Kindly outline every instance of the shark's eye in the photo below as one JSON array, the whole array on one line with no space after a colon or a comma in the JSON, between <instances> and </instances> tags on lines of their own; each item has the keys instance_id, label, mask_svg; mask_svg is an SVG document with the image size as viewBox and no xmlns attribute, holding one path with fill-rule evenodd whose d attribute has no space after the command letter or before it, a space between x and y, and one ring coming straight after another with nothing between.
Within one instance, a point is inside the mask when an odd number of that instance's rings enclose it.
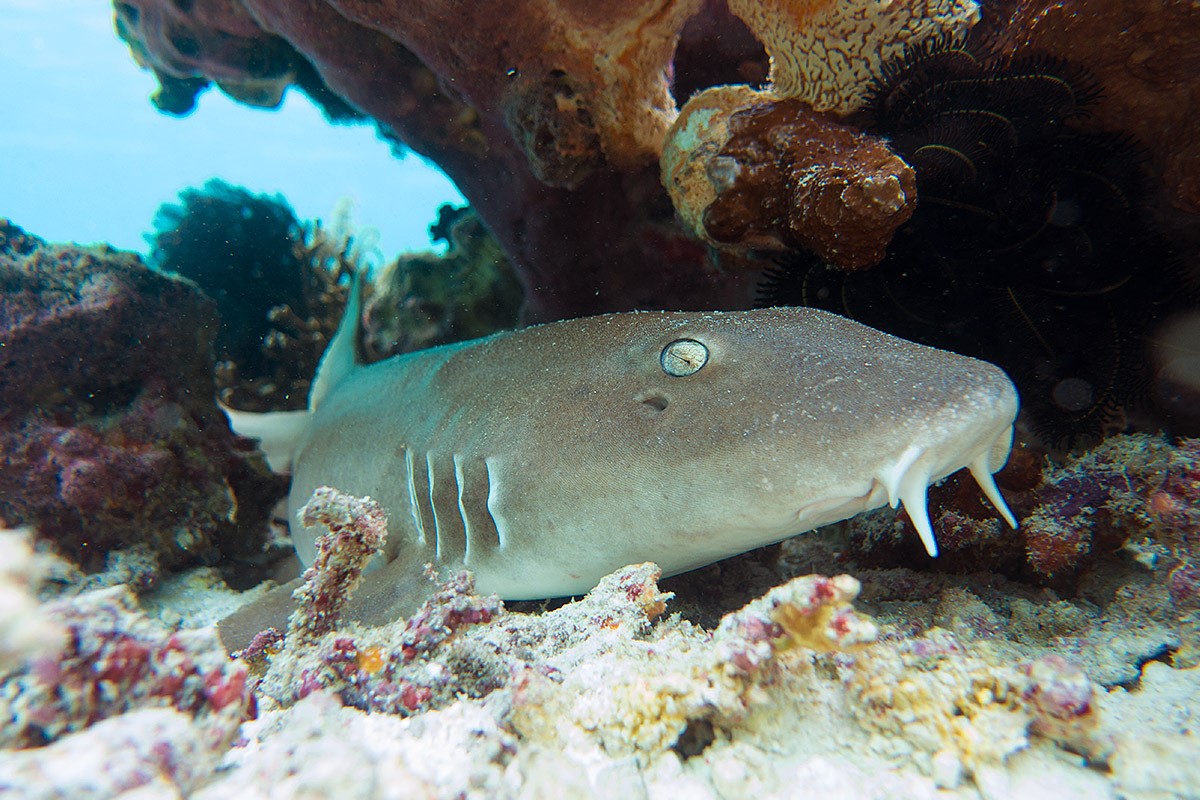
<instances>
[{"instance_id":1,"label":"shark's eye","mask_svg":"<svg viewBox=\"0 0 1200 800\"><path fill-rule=\"evenodd\" d=\"M661 354L660 361L663 370L669 375L677 377L683 377L691 375L699 371L707 362L709 355L707 347L700 342L692 339L678 339L666 345Z\"/></svg>"}]
</instances>

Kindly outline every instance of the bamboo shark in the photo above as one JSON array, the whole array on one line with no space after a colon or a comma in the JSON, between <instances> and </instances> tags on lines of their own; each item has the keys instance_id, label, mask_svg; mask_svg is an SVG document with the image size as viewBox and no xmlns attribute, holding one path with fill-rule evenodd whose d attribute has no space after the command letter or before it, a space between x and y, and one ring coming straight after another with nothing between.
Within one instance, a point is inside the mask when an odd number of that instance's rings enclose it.
<instances>
[{"instance_id":1,"label":"bamboo shark","mask_svg":"<svg viewBox=\"0 0 1200 800\"><path fill-rule=\"evenodd\" d=\"M899 339L831 313L805 307L735 312L630 312L552 323L362 365L354 357L362 293L356 281L341 325L322 359L306 411L261 415L229 411L235 431L259 439L274 468L292 472L289 512L295 547L304 564L313 560L318 531L303 527L295 513L321 484L377 500L389 517L389 537L374 580L401 586L426 563L473 570L479 591L515 600L564 596L588 591L604 575L628 563L655 561L669 576L888 504L903 504L931 557L938 551L926 508L926 486L966 466L1004 520L1017 526L991 475L1008 459L1018 401L1012 382L995 365ZM362 616L384 617L397 601L385 587Z\"/></svg>"}]
</instances>

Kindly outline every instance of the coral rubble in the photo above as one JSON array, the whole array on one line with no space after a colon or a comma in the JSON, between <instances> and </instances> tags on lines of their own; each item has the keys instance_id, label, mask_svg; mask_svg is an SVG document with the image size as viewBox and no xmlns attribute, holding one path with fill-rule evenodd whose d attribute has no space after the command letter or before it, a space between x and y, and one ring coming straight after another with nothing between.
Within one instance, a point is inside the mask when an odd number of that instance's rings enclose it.
<instances>
[{"instance_id":1,"label":"coral rubble","mask_svg":"<svg viewBox=\"0 0 1200 800\"><path fill-rule=\"evenodd\" d=\"M230 742L241 722L254 712L245 666L229 662L212 632L206 629L171 631L142 614L133 595L124 587L111 587L53 601L39 609L50 624L66 631L56 647L31 649L20 667L4 669L2 677L0 745L7 748L40 746L52 743L104 720L148 708L171 708L189 715L215 742Z\"/></svg>"},{"instance_id":2,"label":"coral rubble","mask_svg":"<svg viewBox=\"0 0 1200 800\"><path fill-rule=\"evenodd\" d=\"M219 546L227 554L254 552L261 544L264 524L282 488L278 478L267 473L262 460L238 445L215 401L210 344L216 321L212 304L193 284L149 270L136 255L103 248L50 245L0 220L0 430L0 451L6 467L0 477L0 516L8 525L30 525L38 537L90 571L101 568L112 551L136 547L153 563L146 574L211 557Z\"/></svg>"},{"instance_id":3,"label":"coral rubble","mask_svg":"<svg viewBox=\"0 0 1200 800\"><path fill-rule=\"evenodd\" d=\"M0 751L0 789L47 799L86 786L89 797L106 798L139 786L201 798L230 796L292 798L332 792L367 798L486 796L500 798L570 796L793 796L797 781L851 798L1018 798L1049 782L1059 798L1155 797L1157 791L1195 798L1194 734L1185 721L1200 712L1200 672L1152 662L1138 670L1141 686L1104 688L1063 656L1025 651L971 592L913 587L910 593L941 601L931 625L917 629L890 612L879 594L900 585L868 570L865 602L853 577L787 576L788 557L765 580L782 582L706 630L672 613L655 564L629 565L604 578L589 596L548 611L519 612L475 593L468 575L453 575L415 615L374 629L341 620L322 602L306 603L286 639L257 654L268 665L258 689L259 715L249 720L245 667L224 660L210 632L167 632L132 611L129 594L113 588L45 604L38 610L73 630L73 643L52 672L67 691L56 698L45 691L48 665L36 654L1 683L11 720L37 720L39 704L84 699L44 744L27 740L30 721L4 727L9 749ZM309 508L338 533L325 539L330 559L360 564L383 533L378 511L369 501L326 490ZM353 584L354 568L324 575L343 589ZM109 681L125 691L78 692ZM862 606L878 609L877 622L863 616Z\"/></svg>"}]
</instances>

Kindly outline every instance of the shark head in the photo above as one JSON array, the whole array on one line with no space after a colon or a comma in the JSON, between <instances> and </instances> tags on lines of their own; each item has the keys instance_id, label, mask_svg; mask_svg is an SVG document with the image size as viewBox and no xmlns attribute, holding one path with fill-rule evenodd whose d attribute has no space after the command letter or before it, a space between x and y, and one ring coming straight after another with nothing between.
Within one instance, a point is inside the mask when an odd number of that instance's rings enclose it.
<instances>
[{"instance_id":1,"label":"shark head","mask_svg":"<svg viewBox=\"0 0 1200 800\"><path fill-rule=\"evenodd\" d=\"M504 568L491 578L480 572L480 587L513 598L581 591L614 567L652 559L671 575L887 504L904 506L932 557L938 550L926 509L926 487L945 476L967 467L1002 517L1016 526L991 477L1008 456L1018 401L1013 385L1000 369L988 363L905 341L827 312L799 307L744 312L615 314L537 327L461 350L442 367L436 382L470 386L487 397L487 418L466 421L493 431L486 444L476 437L495 480L488 506L510 551Z\"/></svg>"},{"instance_id":2,"label":"shark head","mask_svg":"<svg viewBox=\"0 0 1200 800\"><path fill-rule=\"evenodd\" d=\"M428 561L474 571L477 588L515 601L588 592L600 578L625 564L654 561L668 574L678 573L882 506L903 504L931 557L938 551L926 508L926 487L945 476L967 467L1004 520L1016 525L992 478L1009 454L1018 402L1014 386L999 368L984 362L905 341L827 312L800 308L698 313L635 312L558 322L362 365L353 358L362 282L356 279L342 325L327 350L305 411L259 415L227 410L237 431L259 439L274 468L292 471L291 507L300 508L319 485L374 498L389 516L387 543L357 600L356 618L381 622L412 612L429 591L420 566ZM260 605L222 621L223 637L243 643L265 626L286 617L292 598L285 586ZM291 531L301 560L311 561L319 532L294 518Z\"/></svg>"}]
</instances>

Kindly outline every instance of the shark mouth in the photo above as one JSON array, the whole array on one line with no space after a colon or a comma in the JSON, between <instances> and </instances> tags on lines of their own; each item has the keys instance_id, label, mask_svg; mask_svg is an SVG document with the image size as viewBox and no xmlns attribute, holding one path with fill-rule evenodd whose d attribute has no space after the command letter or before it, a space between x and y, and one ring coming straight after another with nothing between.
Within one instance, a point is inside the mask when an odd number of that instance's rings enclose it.
<instances>
[{"instance_id":1,"label":"shark mouth","mask_svg":"<svg viewBox=\"0 0 1200 800\"><path fill-rule=\"evenodd\" d=\"M927 505L927 488L933 483L965 466L999 514L1012 529L1017 528L1017 521L1000 493L993 476L993 470L1002 466L1011 447L1013 431L1009 428L997 438L967 460L948 463L938 460L936 452L911 445L893 462L881 469L874 477L878 485L886 492L889 505L894 508L901 503L917 531L929 555L935 558L938 554L938 547L929 517Z\"/></svg>"}]
</instances>

